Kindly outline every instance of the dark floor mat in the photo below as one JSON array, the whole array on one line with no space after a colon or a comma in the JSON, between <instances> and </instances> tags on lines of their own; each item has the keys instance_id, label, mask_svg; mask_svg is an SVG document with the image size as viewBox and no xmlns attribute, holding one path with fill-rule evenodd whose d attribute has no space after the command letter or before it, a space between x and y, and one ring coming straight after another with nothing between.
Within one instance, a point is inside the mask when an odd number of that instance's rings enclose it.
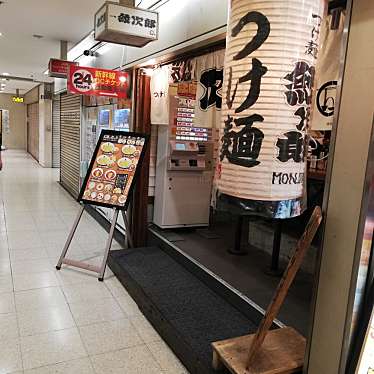
<instances>
[{"instance_id":1,"label":"dark floor mat","mask_svg":"<svg viewBox=\"0 0 374 374\"><path fill-rule=\"evenodd\" d=\"M212 355L211 342L251 333L256 330L256 323L249 319L224 299L214 292L204 283L189 272L181 265L159 248L155 247L148 247L129 250L111 251L109 258L109 266L129 292L145 315L191 373L198 374L213 373L211 366Z\"/></svg>"}]
</instances>

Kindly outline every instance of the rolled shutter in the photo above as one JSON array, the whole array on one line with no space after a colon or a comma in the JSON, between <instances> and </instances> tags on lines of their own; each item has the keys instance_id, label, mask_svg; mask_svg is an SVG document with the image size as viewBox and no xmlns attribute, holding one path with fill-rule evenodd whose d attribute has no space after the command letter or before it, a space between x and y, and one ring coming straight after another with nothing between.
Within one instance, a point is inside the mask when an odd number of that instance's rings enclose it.
<instances>
[{"instance_id":1,"label":"rolled shutter","mask_svg":"<svg viewBox=\"0 0 374 374\"><path fill-rule=\"evenodd\" d=\"M61 113L60 132L61 130L60 157L60 181L63 187L75 197L78 197L80 185L80 135L81 97L78 95L74 95L66 93L61 95L61 105L60 109Z\"/></svg>"},{"instance_id":2,"label":"rolled shutter","mask_svg":"<svg viewBox=\"0 0 374 374\"><path fill-rule=\"evenodd\" d=\"M60 108L60 95L55 95L53 99L53 105L52 128L52 167L55 168L59 168L60 166L60 113L61 115Z\"/></svg>"}]
</instances>

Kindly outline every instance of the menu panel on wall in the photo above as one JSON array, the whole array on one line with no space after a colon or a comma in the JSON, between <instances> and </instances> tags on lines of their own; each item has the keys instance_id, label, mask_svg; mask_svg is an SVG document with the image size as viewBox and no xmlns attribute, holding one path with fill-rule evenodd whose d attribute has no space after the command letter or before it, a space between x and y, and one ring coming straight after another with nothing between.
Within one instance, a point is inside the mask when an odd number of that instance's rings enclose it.
<instances>
[{"instance_id":1,"label":"menu panel on wall","mask_svg":"<svg viewBox=\"0 0 374 374\"><path fill-rule=\"evenodd\" d=\"M126 209L130 200L131 193L143 160L148 137L144 134L132 133L110 130L102 130L85 179L80 192L79 201L89 204L107 207L116 207L122 209Z\"/></svg>"}]
</instances>

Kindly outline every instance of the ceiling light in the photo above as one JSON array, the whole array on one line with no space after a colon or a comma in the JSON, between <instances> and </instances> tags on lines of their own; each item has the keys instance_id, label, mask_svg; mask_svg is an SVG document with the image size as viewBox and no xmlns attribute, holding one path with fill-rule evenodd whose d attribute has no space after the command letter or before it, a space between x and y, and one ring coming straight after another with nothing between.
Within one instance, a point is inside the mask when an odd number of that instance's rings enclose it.
<instances>
[{"instance_id":1,"label":"ceiling light","mask_svg":"<svg viewBox=\"0 0 374 374\"><path fill-rule=\"evenodd\" d=\"M37 39L41 39L45 36L38 34L33 34L32 36Z\"/></svg>"},{"instance_id":2,"label":"ceiling light","mask_svg":"<svg viewBox=\"0 0 374 374\"><path fill-rule=\"evenodd\" d=\"M4 71L3 75L7 76L11 75L9 73L5 72Z\"/></svg>"},{"instance_id":3,"label":"ceiling light","mask_svg":"<svg viewBox=\"0 0 374 374\"><path fill-rule=\"evenodd\" d=\"M3 35L0 31L0 37L3 36Z\"/></svg>"}]
</instances>

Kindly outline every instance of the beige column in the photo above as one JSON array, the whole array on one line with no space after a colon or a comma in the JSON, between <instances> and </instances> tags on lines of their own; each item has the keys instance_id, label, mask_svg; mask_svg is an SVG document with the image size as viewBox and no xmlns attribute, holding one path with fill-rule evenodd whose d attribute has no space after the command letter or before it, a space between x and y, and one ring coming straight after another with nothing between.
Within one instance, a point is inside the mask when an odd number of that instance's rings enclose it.
<instances>
[{"instance_id":1,"label":"beige column","mask_svg":"<svg viewBox=\"0 0 374 374\"><path fill-rule=\"evenodd\" d=\"M347 343L350 327L350 315L352 295L351 284L355 283L357 275L358 257L360 239L358 233L369 147L372 129L374 105L374 0L353 0L345 67L342 82L342 90L340 106L335 126L335 149L333 155L333 161L330 166L330 187L325 206L325 233L322 251L321 263L310 347L306 355L309 359L305 372L312 374L345 374Z\"/></svg>"}]
</instances>

